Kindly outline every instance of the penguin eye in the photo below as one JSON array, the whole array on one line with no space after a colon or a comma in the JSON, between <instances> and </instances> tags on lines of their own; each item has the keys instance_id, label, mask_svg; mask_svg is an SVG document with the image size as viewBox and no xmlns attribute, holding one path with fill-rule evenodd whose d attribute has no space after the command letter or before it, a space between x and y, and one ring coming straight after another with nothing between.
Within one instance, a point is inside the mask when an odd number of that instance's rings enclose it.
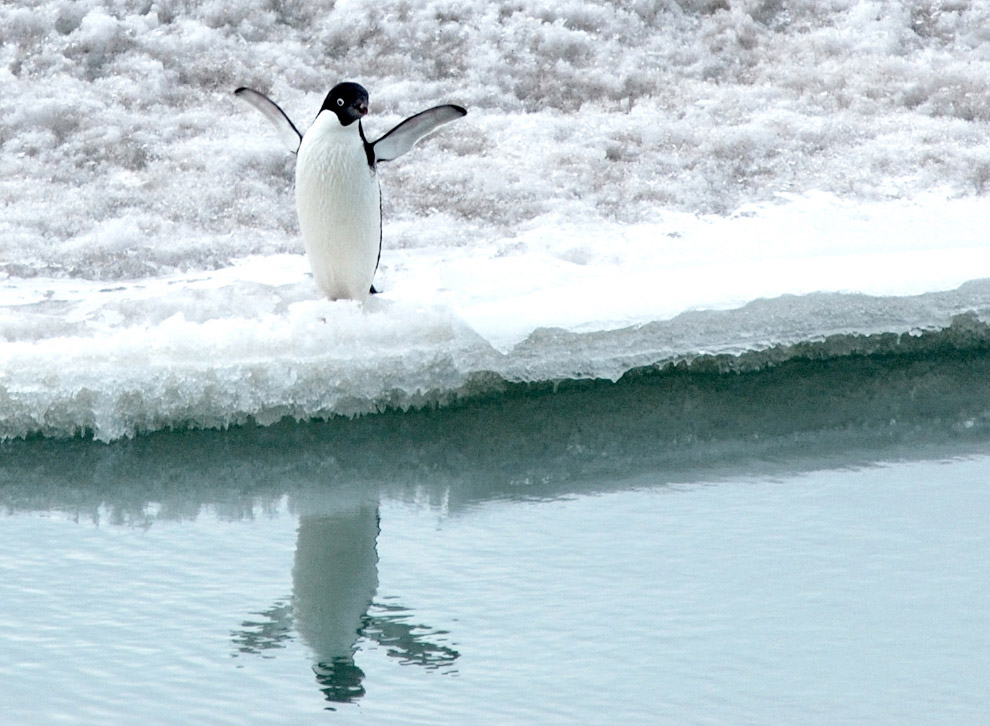
<instances>
[{"instance_id":1,"label":"penguin eye","mask_svg":"<svg viewBox=\"0 0 990 726\"><path fill-rule=\"evenodd\" d=\"M344 101L342 98L338 98L337 101L337 105L340 107L344 106Z\"/></svg>"}]
</instances>

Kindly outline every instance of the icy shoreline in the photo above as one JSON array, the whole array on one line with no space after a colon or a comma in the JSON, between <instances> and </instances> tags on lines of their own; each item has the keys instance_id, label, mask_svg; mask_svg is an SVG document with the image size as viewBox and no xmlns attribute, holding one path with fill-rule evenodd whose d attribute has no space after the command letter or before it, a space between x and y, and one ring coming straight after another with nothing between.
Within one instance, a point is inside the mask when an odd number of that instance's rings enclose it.
<instances>
[{"instance_id":1,"label":"icy shoreline","mask_svg":"<svg viewBox=\"0 0 990 726\"><path fill-rule=\"evenodd\" d=\"M820 294L759 300L734 310L686 312L667 321L591 333L540 328L507 353L500 352L447 312L418 310L406 311L397 330L395 308L369 312L354 308L332 325L319 316L320 303L298 303L290 314L292 330L282 329L283 318L266 320L240 331L235 342L229 324L193 323L177 317L142 335L132 331L109 352L106 338L72 339L6 346L0 380L0 440L39 435L60 438L86 434L105 442L163 429L220 428L249 423L268 424L287 418L301 421L443 405L465 399L495 395L516 384L539 384L588 379L616 380L630 373L672 366L723 373L756 370L798 358L829 359L852 355L944 355L947 351L980 352L990 348L990 281L985 279L949 292L894 298L841 294Z\"/></svg>"},{"instance_id":2,"label":"icy shoreline","mask_svg":"<svg viewBox=\"0 0 990 726\"><path fill-rule=\"evenodd\" d=\"M104 442L162 428L219 428L250 422L269 424L286 417L299 420L435 405L512 385L583 379L615 380L634 369L721 355L719 368L760 365L800 354L800 346L813 343L824 357L883 350L889 339L862 336L909 335L948 328L954 317L969 313L990 321L990 250L983 242L990 206L983 200L930 195L911 201L851 204L828 195L812 194L771 205L752 205L727 218L669 214L658 223L587 229L547 220L496 243L459 248L385 249L380 280L385 291L364 306L320 300L302 254L247 257L228 267L116 282L81 278L9 277L0 284L0 438L90 434Z\"/></svg>"}]
</instances>

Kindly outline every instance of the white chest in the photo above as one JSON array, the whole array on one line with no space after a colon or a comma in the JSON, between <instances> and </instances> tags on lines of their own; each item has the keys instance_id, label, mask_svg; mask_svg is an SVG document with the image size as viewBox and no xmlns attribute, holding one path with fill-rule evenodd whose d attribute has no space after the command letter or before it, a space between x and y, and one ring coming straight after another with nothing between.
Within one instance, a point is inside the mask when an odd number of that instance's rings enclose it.
<instances>
[{"instance_id":1,"label":"white chest","mask_svg":"<svg viewBox=\"0 0 990 726\"><path fill-rule=\"evenodd\" d=\"M362 140L356 123L343 128L333 113L322 112L304 136L298 151L296 167L296 204L301 233L316 283L330 299L348 298L362 300L368 296L377 264L381 240L380 190L376 174L368 164Z\"/></svg>"}]
</instances>

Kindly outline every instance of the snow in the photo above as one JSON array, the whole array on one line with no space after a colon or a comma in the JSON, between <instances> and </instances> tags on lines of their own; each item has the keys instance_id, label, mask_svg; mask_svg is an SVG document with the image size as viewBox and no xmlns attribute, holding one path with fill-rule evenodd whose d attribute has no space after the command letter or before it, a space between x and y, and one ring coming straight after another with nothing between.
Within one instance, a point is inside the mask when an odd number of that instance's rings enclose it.
<instances>
[{"instance_id":1,"label":"snow","mask_svg":"<svg viewBox=\"0 0 990 726\"><path fill-rule=\"evenodd\" d=\"M90 432L102 441L173 426L213 426L337 415L444 402L495 381L539 381L588 376L616 379L631 368L714 354L743 354L836 336L908 333L947 326L962 312L985 317L990 224L990 6L962 1L625 2L432 0L220 3L39 0L3 4L0 15L0 438ZM385 195L384 251L376 285L386 292L363 306L321 301L302 255L293 202L294 161L259 114L234 99L232 89L245 84L270 94L304 130L331 84L356 79L371 91L370 138L430 104L462 103L470 112L380 171Z\"/></svg>"}]
</instances>

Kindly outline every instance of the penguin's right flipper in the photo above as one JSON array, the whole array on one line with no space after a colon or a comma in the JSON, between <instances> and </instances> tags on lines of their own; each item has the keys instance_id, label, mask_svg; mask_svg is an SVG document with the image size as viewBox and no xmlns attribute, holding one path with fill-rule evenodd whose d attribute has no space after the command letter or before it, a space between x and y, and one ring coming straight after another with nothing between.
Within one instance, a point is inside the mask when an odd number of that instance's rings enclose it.
<instances>
[{"instance_id":1,"label":"penguin's right flipper","mask_svg":"<svg viewBox=\"0 0 990 726\"><path fill-rule=\"evenodd\" d=\"M406 119L383 136L371 144L374 154L374 161L390 161L408 152L416 142L440 126L444 124L462 117L468 113L464 108L456 105L449 104L431 108Z\"/></svg>"},{"instance_id":2,"label":"penguin's right flipper","mask_svg":"<svg viewBox=\"0 0 990 726\"><path fill-rule=\"evenodd\" d=\"M302 135L283 110L266 96L250 88L241 87L233 91L235 95L259 111L274 127L280 139L292 153L296 153L301 142Z\"/></svg>"}]
</instances>

